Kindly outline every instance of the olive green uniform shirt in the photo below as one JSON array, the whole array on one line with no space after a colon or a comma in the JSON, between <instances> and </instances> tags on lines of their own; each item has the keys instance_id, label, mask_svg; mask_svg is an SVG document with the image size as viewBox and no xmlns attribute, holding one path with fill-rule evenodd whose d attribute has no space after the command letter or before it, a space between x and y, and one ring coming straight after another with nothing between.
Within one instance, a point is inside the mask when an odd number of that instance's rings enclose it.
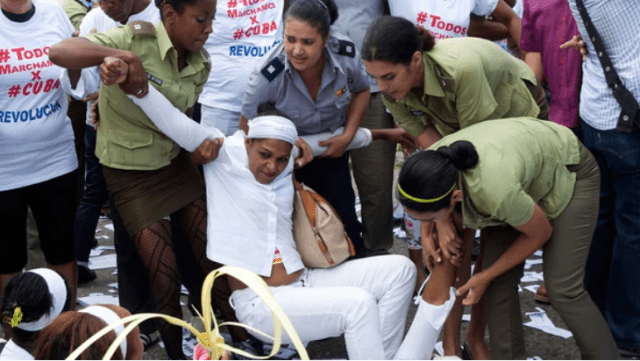
<instances>
[{"instance_id":1,"label":"olive green uniform shirt","mask_svg":"<svg viewBox=\"0 0 640 361\"><path fill-rule=\"evenodd\" d=\"M459 140L467 140L474 145L479 157L478 164L473 168L462 172L458 185L463 192L462 208L464 226L473 229L502 225L519 226L524 224L532 218L536 202L550 219L554 219L563 211L572 198L576 179L575 173L570 172L566 166L580 163L580 144L570 129L558 124L533 118L523 117L482 122L461 130L433 144L429 149L436 149Z\"/></svg>"},{"instance_id":2,"label":"olive green uniform shirt","mask_svg":"<svg viewBox=\"0 0 640 361\"><path fill-rule=\"evenodd\" d=\"M432 124L443 137L460 129L485 120L525 116L537 117L539 109L523 79L537 85L534 74L525 63L513 57L492 42L482 39L469 37L443 40L439 40L431 51L423 52L424 76L424 89L414 89L405 97L397 101L387 96L382 99L398 124L414 136L419 136Z\"/></svg>"},{"instance_id":3,"label":"olive green uniform shirt","mask_svg":"<svg viewBox=\"0 0 640 361\"><path fill-rule=\"evenodd\" d=\"M96 145L96 154L102 164L114 168L122 169L153 170L166 166L179 153L179 146L158 130L139 107L135 105L117 85L107 86L101 85L99 102L100 122ZM187 61L188 65L179 72L177 61L177 53L161 21L154 26L149 23L136 21L104 32L87 36L90 41L110 47L132 51L138 55L147 74L150 86L154 86L175 106L183 112L193 106L207 79L210 68L206 51L191 53Z\"/></svg>"},{"instance_id":4,"label":"olive green uniform shirt","mask_svg":"<svg viewBox=\"0 0 640 361\"><path fill-rule=\"evenodd\" d=\"M65 0L64 5L63 3L63 8L65 12L71 21L75 29L78 30L81 23L84 17L88 13L87 7L75 0Z\"/></svg>"}]
</instances>

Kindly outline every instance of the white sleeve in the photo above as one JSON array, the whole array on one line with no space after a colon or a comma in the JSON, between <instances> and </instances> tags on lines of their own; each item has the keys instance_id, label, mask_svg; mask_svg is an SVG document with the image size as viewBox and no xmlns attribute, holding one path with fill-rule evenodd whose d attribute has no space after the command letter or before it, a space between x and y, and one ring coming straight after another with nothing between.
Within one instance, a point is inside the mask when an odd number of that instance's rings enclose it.
<instances>
[{"instance_id":1,"label":"white sleeve","mask_svg":"<svg viewBox=\"0 0 640 361\"><path fill-rule=\"evenodd\" d=\"M491 14L496 8L498 4L498 0L477 0L473 9L472 8L472 13L478 16L486 16Z\"/></svg>"},{"instance_id":2,"label":"white sleeve","mask_svg":"<svg viewBox=\"0 0 640 361\"><path fill-rule=\"evenodd\" d=\"M91 67L81 69L81 75L75 88L72 87L69 77L68 70L64 69L60 76L61 86L63 90L77 100L81 100L87 96L99 90L100 82L100 77L98 67Z\"/></svg>"},{"instance_id":3,"label":"white sleeve","mask_svg":"<svg viewBox=\"0 0 640 361\"><path fill-rule=\"evenodd\" d=\"M310 135L301 136L309 145L311 148L314 156L318 156L324 153L329 148L325 146L319 146L317 142L323 141L335 136L342 134L344 130L344 127L339 127L333 132L326 132ZM351 143L347 146L347 150L359 148L368 146L372 141L372 135L370 130L362 127L357 129L357 131Z\"/></svg>"},{"instance_id":4,"label":"white sleeve","mask_svg":"<svg viewBox=\"0 0 640 361\"><path fill-rule=\"evenodd\" d=\"M162 94L153 86L149 86L149 93L140 99L132 95L127 96L144 111L147 116L163 133L187 151L192 152L206 139L224 138L224 134L219 129L205 127L197 123L188 117L178 109Z\"/></svg>"}]
</instances>

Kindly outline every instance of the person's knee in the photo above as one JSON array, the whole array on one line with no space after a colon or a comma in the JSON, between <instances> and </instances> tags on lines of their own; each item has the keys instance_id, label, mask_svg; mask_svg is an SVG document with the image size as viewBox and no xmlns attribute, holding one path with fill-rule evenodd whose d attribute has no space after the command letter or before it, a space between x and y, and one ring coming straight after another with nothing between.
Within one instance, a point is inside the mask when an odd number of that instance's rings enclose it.
<instances>
[{"instance_id":1,"label":"person's knee","mask_svg":"<svg viewBox=\"0 0 640 361\"><path fill-rule=\"evenodd\" d=\"M417 272L415 264L407 257L398 255L386 255L380 257L384 257L386 262L384 266L388 267L394 274L396 282L407 283L413 285L415 282L417 276Z\"/></svg>"},{"instance_id":2,"label":"person's knee","mask_svg":"<svg viewBox=\"0 0 640 361\"><path fill-rule=\"evenodd\" d=\"M554 284L553 282L546 282L548 293L549 299L553 306L557 308L562 306L566 304L570 304L574 301L588 293L581 285L573 287L564 287L561 285Z\"/></svg>"},{"instance_id":3,"label":"person's knee","mask_svg":"<svg viewBox=\"0 0 640 361\"><path fill-rule=\"evenodd\" d=\"M347 312L345 313L347 324L350 324L358 321L366 317L372 313L377 313L377 300L372 294L360 288L350 288L344 291L344 296L349 299L347 301L349 306Z\"/></svg>"}]
</instances>

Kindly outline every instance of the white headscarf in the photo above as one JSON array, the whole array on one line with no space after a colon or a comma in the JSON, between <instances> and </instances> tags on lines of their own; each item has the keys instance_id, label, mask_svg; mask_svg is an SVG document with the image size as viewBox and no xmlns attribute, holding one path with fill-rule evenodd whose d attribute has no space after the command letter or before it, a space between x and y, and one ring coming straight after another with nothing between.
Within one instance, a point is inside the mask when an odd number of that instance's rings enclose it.
<instances>
[{"instance_id":1,"label":"white headscarf","mask_svg":"<svg viewBox=\"0 0 640 361\"><path fill-rule=\"evenodd\" d=\"M15 327L27 331L33 332L41 330L50 324L62 311L67 299L67 288L64 279L55 271L45 268L38 268L27 272L34 273L42 277L45 281L52 298L52 306L48 313L43 314L38 320L30 322L24 322Z\"/></svg>"},{"instance_id":2,"label":"white headscarf","mask_svg":"<svg viewBox=\"0 0 640 361\"><path fill-rule=\"evenodd\" d=\"M120 316L112 310L103 306L90 306L78 312L87 313L97 317L103 321L108 325L116 322L121 320ZM121 342L120 347L122 354L123 359L126 359L127 345L127 340L126 338ZM124 330L124 325L120 325L114 328L117 338Z\"/></svg>"},{"instance_id":3,"label":"white headscarf","mask_svg":"<svg viewBox=\"0 0 640 361\"><path fill-rule=\"evenodd\" d=\"M249 122L249 127L248 138L253 139L261 139L265 138L283 140L293 145L298 138L298 134L295 125L289 119L279 116L259 116Z\"/></svg>"}]
</instances>

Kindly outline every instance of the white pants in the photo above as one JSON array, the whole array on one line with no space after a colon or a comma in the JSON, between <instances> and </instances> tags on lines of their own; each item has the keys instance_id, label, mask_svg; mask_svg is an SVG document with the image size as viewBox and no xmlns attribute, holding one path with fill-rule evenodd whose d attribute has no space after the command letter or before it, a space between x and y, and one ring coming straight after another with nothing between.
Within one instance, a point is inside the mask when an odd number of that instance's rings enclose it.
<instances>
[{"instance_id":1,"label":"white pants","mask_svg":"<svg viewBox=\"0 0 640 361\"><path fill-rule=\"evenodd\" d=\"M236 112L216 107L213 107L201 104L201 125L208 127L214 127L218 129L227 136L233 135L239 129L240 112Z\"/></svg>"},{"instance_id":2,"label":"white pants","mask_svg":"<svg viewBox=\"0 0 640 361\"><path fill-rule=\"evenodd\" d=\"M303 342L344 335L349 359L390 359L395 355L402 341L408 309L415 284L416 274L415 267L408 258L396 255L387 255L349 261L332 268L324 269L306 269L297 281L289 285L271 288L272 292L284 311L289 317ZM239 321L273 336L273 325L270 311L250 288L233 292L230 299ZM291 343L287 335L283 335L283 343ZM272 342L258 335L253 335L267 342Z\"/></svg>"}]
</instances>

